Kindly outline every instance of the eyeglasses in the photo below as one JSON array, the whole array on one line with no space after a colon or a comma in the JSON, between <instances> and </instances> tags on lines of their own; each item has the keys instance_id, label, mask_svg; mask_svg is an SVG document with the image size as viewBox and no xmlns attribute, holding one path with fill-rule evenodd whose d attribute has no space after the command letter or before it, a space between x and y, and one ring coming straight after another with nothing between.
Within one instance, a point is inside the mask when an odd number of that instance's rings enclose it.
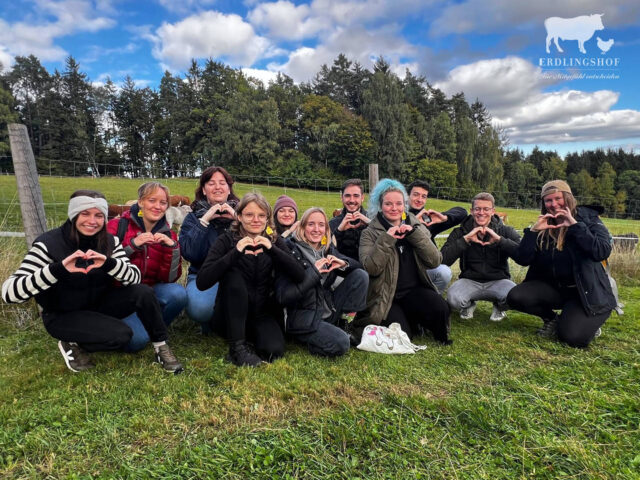
<instances>
[{"instance_id":1,"label":"eyeglasses","mask_svg":"<svg viewBox=\"0 0 640 480\"><path fill-rule=\"evenodd\" d=\"M475 207L471 210L476 213L482 213L480 212L488 213L492 211L493 209L493 207Z\"/></svg>"}]
</instances>

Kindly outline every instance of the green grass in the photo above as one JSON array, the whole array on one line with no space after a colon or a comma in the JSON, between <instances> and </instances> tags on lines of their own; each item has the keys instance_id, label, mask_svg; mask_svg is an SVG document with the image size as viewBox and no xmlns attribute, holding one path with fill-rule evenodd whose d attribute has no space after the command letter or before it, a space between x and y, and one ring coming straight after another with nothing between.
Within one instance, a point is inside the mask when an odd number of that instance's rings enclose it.
<instances>
[{"instance_id":1,"label":"green grass","mask_svg":"<svg viewBox=\"0 0 640 480\"><path fill-rule=\"evenodd\" d=\"M237 368L222 361L227 347L220 338L201 336L189 320L181 316L170 329L172 347L186 366L185 374L172 377L153 364L150 346L136 354L112 353L95 354L96 369L79 374L68 372L53 340L44 329L32 302L19 306L0 305L0 478L157 478L168 479L233 478L327 478L574 479L640 479L640 355L640 288L635 277L622 279L621 296L626 305L624 317L613 315L604 326L604 334L586 350L576 350L536 337L537 319L512 311L502 323L489 322L490 305L481 302L472 321L452 316L452 347L439 346L428 336L415 340L429 348L413 356L383 356L352 350L346 357L335 360L317 359L295 344L288 344L286 357L259 369ZM111 195L133 198L139 181L75 181L43 178L44 195L59 195L61 204L75 188L98 188ZM0 239L0 273L4 277L16 267L25 252L24 239ZM338 194L292 191L302 208L315 204L333 207ZM535 212L514 212L514 221L530 221ZM174 193L189 193L194 183L185 181L183 190L171 184ZM272 201L283 191L260 188ZM7 195L5 177L0 177L0 191ZM440 209L448 205L429 200ZM239 194L251 187L239 185ZM621 263L637 261L636 255Z\"/></svg>"}]
</instances>

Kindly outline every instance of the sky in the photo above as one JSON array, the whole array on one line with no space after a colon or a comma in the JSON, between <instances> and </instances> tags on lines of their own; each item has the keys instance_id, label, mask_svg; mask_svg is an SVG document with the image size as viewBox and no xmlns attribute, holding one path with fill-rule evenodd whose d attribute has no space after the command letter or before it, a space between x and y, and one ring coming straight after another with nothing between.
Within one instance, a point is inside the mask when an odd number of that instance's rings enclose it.
<instances>
[{"instance_id":1,"label":"sky","mask_svg":"<svg viewBox=\"0 0 640 480\"><path fill-rule=\"evenodd\" d=\"M487 106L495 124L507 134L510 148L520 148L527 154L535 146L561 154L595 148L623 148L640 154L640 2L636 0L547 0L527 1L499 0L392 0L231 1L227 0L0 0L0 63L7 69L16 56L35 55L49 71L64 69L65 58L72 55L92 82L99 85L110 78L118 85L129 75L141 87L157 87L165 70L182 76L192 61L213 58L267 82L281 71L299 82L311 80L323 64L330 65L340 53L370 69L378 57L383 56L401 78L408 69L450 95L463 91L470 104L477 98ZM585 39L581 53L578 38ZM546 39L549 34L550 48L546 52ZM558 52L554 38L563 52Z\"/></svg>"}]
</instances>

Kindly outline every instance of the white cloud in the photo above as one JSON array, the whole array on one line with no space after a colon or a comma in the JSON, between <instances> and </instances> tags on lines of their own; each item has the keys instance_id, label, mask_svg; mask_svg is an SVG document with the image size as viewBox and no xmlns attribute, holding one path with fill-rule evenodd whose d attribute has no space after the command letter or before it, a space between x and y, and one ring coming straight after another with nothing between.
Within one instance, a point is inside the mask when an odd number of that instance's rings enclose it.
<instances>
[{"instance_id":1,"label":"white cloud","mask_svg":"<svg viewBox=\"0 0 640 480\"><path fill-rule=\"evenodd\" d=\"M265 87L268 87L269 81L275 81L278 74L278 72L268 70L248 68L242 68L241 70L246 77L252 77L256 78L261 81Z\"/></svg>"},{"instance_id":2,"label":"white cloud","mask_svg":"<svg viewBox=\"0 0 640 480\"><path fill-rule=\"evenodd\" d=\"M216 0L178 0L180 1L172 0L158 0L159 4L168 11L177 14L185 14L202 10L208 8L216 3Z\"/></svg>"},{"instance_id":3,"label":"white cloud","mask_svg":"<svg viewBox=\"0 0 640 480\"><path fill-rule=\"evenodd\" d=\"M6 50L7 49L0 44L0 73L8 70L13 65L14 59L12 55Z\"/></svg>"},{"instance_id":4,"label":"white cloud","mask_svg":"<svg viewBox=\"0 0 640 480\"><path fill-rule=\"evenodd\" d=\"M492 114L495 123L504 128L512 144L539 144L577 142L637 137L640 124L640 112L635 110L612 110L619 98L619 93L609 90L590 92L567 90L548 92L543 91L555 81L545 77L541 69L519 57L509 57L502 59L485 60L457 67L451 71L446 80L435 85L449 95L463 91L469 102L479 98Z\"/></svg>"},{"instance_id":5,"label":"white cloud","mask_svg":"<svg viewBox=\"0 0 640 480\"><path fill-rule=\"evenodd\" d=\"M109 18L98 15L89 2L82 0L66 0L58 2L39 0L35 2L34 12L29 15L29 21L10 24L0 18L0 43L13 55L28 55L32 54L44 61L62 60L68 53L54 42L57 38L70 35L77 32L94 32L115 26L115 21ZM51 16L56 20L50 21Z\"/></svg>"},{"instance_id":6,"label":"white cloud","mask_svg":"<svg viewBox=\"0 0 640 480\"><path fill-rule=\"evenodd\" d=\"M174 24L165 23L156 30L156 44L153 49L153 56L167 65L178 69L187 67L192 58L205 58L210 57L223 60L234 66L250 66L268 51L270 44L266 38L257 35L251 25L243 21L241 17L234 14L226 15L219 12L210 11L194 15Z\"/></svg>"},{"instance_id":7,"label":"white cloud","mask_svg":"<svg viewBox=\"0 0 640 480\"><path fill-rule=\"evenodd\" d=\"M326 18L314 17L310 17L311 9L308 5L301 5L297 6L286 0L279 0L281 1L260 4L248 14L248 20L255 26L266 30L268 35L273 38L290 39L299 39L311 37L320 31L329 28L330 25Z\"/></svg>"},{"instance_id":8,"label":"white cloud","mask_svg":"<svg viewBox=\"0 0 640 480\"><path fill-rule=\"evenodd\" d=\"M450 34L481 33L489 33L493 32L502 33L533 25L543 29L544 19L553 16L569 18L581 15L604 13L603 22L606 27L629 25L637 23L640 18L640 3L623 0L612 0L605 2L598 0L586 0L566 2L559 2L555 0L541 0L534 2L518 2L507 0L468 0L461 3L457 3L447 6L431 25L430 34L435 37Z\"/></svg>"}]
</instances>

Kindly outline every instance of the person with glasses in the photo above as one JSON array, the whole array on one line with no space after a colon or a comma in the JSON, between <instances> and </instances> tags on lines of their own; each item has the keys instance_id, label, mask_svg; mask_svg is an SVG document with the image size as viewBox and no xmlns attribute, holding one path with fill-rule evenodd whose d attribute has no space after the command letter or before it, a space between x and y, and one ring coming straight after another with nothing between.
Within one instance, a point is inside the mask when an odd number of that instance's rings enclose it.
<instances>
[{"instance_id":1,"label":"person with glasses","mask_svg":"<svg viewBox=\"0 0 640 480\"><path fill-rule=\"evenodd\" d=\"M452 231L442 248L443 263L450 266L457 260L460 260L460 278L450 286L447 295L447 299L452 310L458 311L461 319L472 319L477 301L493 301L493 309L489 319L493 321L500 321L505 318L508 307L506 299L509 292L516 284L511 280L508 262L509 257L516 258L520 237L513 228L505 225L495 213L495 201L491 193L478 193L472 200L470 213L457 228Z\"/></svg>"},{"instance_id":2,"label":"person with glasses","mask_svg":"<svg viewBox=\"0 0 640 480\"><path fill-rule=\"evenodd\" d=\"M431 186L426 181L420 180L415 180L407 186L407 190L409 197L409 212L415 215L419 222L425 225L431 235L431 239L434 244L436 235L456 226L466 217L466 210L461 207L454 207L442 213L434 210L425 208ZM452 277L451 268L443 263L436 267L427 271L427 274L441 294L444 292Z\"/></svg>"}]
</instances>

